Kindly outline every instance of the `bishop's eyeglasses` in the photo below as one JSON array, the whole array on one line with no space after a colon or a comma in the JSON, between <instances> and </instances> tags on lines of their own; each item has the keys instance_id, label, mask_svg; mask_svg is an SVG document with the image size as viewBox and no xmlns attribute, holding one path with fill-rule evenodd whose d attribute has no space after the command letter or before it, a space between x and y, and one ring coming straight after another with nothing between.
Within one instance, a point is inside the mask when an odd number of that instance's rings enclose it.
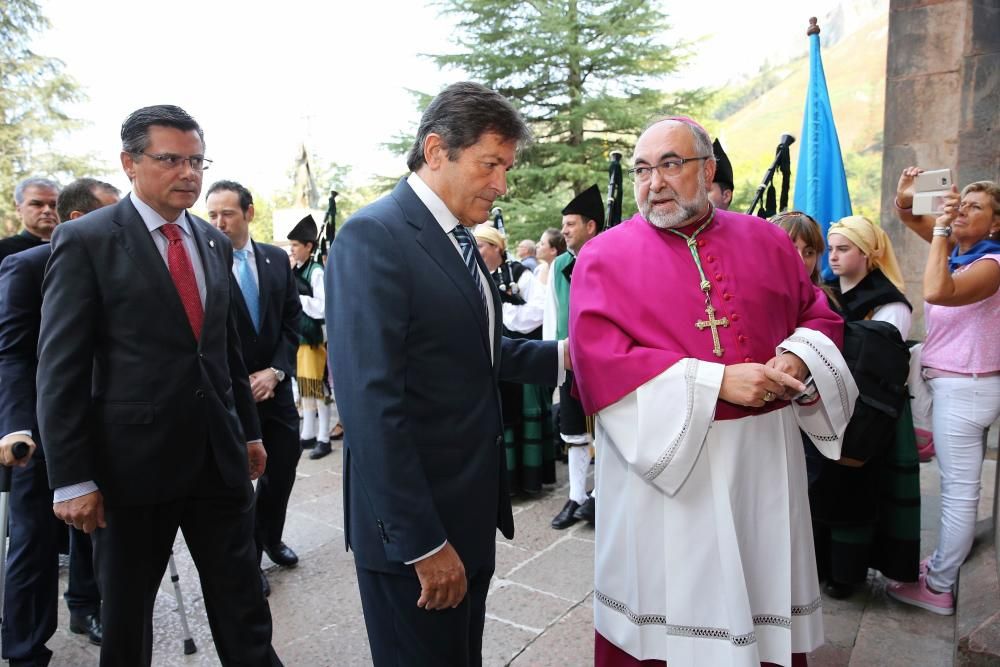
<instances>
[{"instance_id":1,"label":"bishop's eyeglasses","mask_svg":"<svg viewBox=\"0 0 1000 667\"><path fill-rule=\"evenodd\" d=\"M639 182L646 182L651 179L653 171L656 170L662 178L672 178L678 176L687 162L709 159L715 156L697 156L695 157L685 158L675 157L666 159L656 165L650 166L641 166L630 169L627 172L632 179Z\"/></svg>"},{"instance_id":2,"label":"bishop's eyeglasses","mask_svg":"<svg viewBox=\"0 0 1000 667\"><path fill-rule=\"evenodd\" d=\"M186 162L191 166L192 170L199 172L207 170L213 162L211 160L199 155L191 156L182 156L174 154L155 154L142 151L136 151L132 155L142 155L155 160L158 164L167 169L174 169Z\"/></svg>"}]
</instances>

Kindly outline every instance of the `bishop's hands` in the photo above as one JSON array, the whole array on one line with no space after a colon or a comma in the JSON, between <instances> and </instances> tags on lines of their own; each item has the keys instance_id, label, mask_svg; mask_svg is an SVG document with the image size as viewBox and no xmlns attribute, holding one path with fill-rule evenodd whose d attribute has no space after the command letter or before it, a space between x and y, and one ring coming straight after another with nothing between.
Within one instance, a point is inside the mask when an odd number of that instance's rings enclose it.
<instances>
[{"instance_id":1,"label":"bishop's hands","mask_svg":"<svg viewBox=\"0 0 1000 667\"><path fill-rule=\"evenodd\" d=\"M463 563L455 550L447 541L442 549L430 556L413 564L421 586L421 593L416 605L427 610L454 608L458 606L466 596L468 583Z\"/></svg>"},{"instance_id":2,"label":"bishop's hands","mask_svg":"<svg viewBox=\"0 0 1000 667\"><path fill-rule=\"evenodd\" d=\"M256 480L264 473L266 466L267 454L265 448L261 442L248 443L247 448L250 480Z\"/></svg>"},{"instance_id":3,"label":"bishop's hands","mask_svg":"<svg viewBox=\"0 0 1000 667\"><path fill-rule=\"evenodd\" d=\"M807 372L806 366L797 356L787 353L770 360L767 364L747 363L730 365L725 367L719 398L733 404L750 407L761 407L774 400L788 400L806 389L800 378L805 379Z\"/></svg>"},{"instance_id":4,"label":"bishop's hands","mask_svg":"<svg viewBox=\"0 0 1000 667\"><path fill-rule=\"evenodd\" d=\"M102 528L106 527L103 498L102 494L99 490L71 499L53 504L53 510L56 516L68 525L89 534L97 528Z\"/></svg>"}]
</instances>

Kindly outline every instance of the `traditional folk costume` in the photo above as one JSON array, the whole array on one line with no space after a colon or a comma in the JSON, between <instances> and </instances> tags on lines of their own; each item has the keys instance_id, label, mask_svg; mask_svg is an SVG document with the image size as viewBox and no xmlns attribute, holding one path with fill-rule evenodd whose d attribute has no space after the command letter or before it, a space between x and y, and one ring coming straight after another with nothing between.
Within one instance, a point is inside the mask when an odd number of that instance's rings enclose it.
<instances>
[{"instance_id":1,"label":"traditional folk costume","mask_svg":"<svg viewBox=\"0 0 1000 667\"><path fill-rule=\"evenodd\" d=\"M910 408L907 400L896 424L895 437L882 452L871 458L861 467L847 466L823 459L819 475L809 492L819 576L827 581L827 592L835 598L850 595L852 585L865 583L869 567L896 581L915 582L918 576L920 539L920 498L918 453ZM912 308L902 291L902 276L886 233L860 216L851 216L831 226L827 234L840 234L856 245L869 260L872 270L850 290L841 293L837 279L829 283L845 321L876 320L892 323L905 341L909 332Z\"/></svg>"},{"instance_id":2,"label":"traditional folk costume","mask_svg":"<svg viewBox=\"0 0 1000 667\"><path fill-rule=\"evenodd\" d=\"M304 448L316 447L318 451L329 451L330 425L330 412L327 402L329 395L325 380L327 361L324 326L325 312L324 272L322 265L311 258L304 263L298 264L292 269L299 291L302 310L300 325L300 343L297 354L297 383L303 420L300 438ZM311 243L315 246L318 236L318 230L312 215L307 215L292 230L286 238L303 243Z\"/></svg>"},{"instance_id":3,"label":"traditional folk costume","mask_svg":"<svg viewBox=\"0 0 1000 667\"><path fill-rule=\"evenodd\" d=\"M573 391L573 374L567 371L565 383L559 388L558 430L567 454L569 485L569 495L566 505L553 521L553 527L564 528L572 524L572 517L578 519L593 515L593 501L586 489L586 480L591 460L590 446L593 441L581 403ZM570 250L553 260L549 275L549 283L543 328L543 337L547 340L562 340L569 337L570 285L577 256ZM605 213L599 187L595 184L575 197L562 211L563 215L580 215L585 223L591 220L596 221L598 232L604 227ZM563 517L570 517L569 522Z\"/></svg>"},{"instance_id":4,"label":"traditional folk costume","mask_svg":"<svg viewBox=\"0 0 1000 667\"><path fill-rule=\"evenodd\" d=\"M519 490L530 495L541 494L544 484L555 484L555 449L550 416L553 388L500 381L505 447L509 487L512 494ZM541 340L545 301L545 288L524 265L516 261L509 261L501 265L493 275L501 296L503 332L505 337ZM476 238L496 246L502 254L506 254L506 240L496 228L481 224L474 232Z\"/></svg>"},{"instance_id":5,"label":"traditional folk costume","mask_svg":"<svg viewBox=\"0 0 1000 667\"><path fill-rule=\"evenodd\" d=\"M641 660L666 661L669 667L697 665L748 667L770 662L789 667L793 654L810 652L823 643L822 609L812 542L800 426L827 457L836 458L858 392L839 351L843 326L807 275L794 247L783 230L751 216L711 209L703 219L679 229L658 229L638 215L589 242L580 255L572 283L570 317L572 358L584 409L596 417L598 509L596 531L595 614L597 665L638 665ZM765 363L782 350L794 353L807 365L812 379L807 397L794 402L773 401L760 408L743 407L718 400L725 366L745 362Z\"/></svg>"}]
</instances>

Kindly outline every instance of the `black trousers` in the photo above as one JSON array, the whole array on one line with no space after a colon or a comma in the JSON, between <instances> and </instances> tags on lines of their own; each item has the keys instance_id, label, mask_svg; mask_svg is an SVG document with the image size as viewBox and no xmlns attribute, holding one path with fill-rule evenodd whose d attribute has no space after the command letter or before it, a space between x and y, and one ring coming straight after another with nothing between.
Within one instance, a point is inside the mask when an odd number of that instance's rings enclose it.
<instances>
[{"instance_id":1,"label":"black trousers","mask_svg":"<svg viewBox=\"0 0 1000 667\"><path fill-rule=\"evenodd\" d=\"M298 416L293 404L283 408L268 407L259 409L263 442L267 455L267 463L265 472L258 481L256 490L255 533L259 562L263 546L281 542L289 499L295 480L297 466L301 453L298 431Z\"/></svg>"},{"instance_id":2,"label":"black trousers","mask_svg":"<svg viewBox=\"0 0 1000 667\"><path fill-rule=\"evenodd\" d=\"M47 665L53 653L45 646L56 630L58 613L58 561L59 547L66 532L70 530L70 576L65 598L72 614L86 614L100 612L101 603L93 568L91 541L86 534L68 527L54 515L52 508L53 494L48 485L45 460L36 456L23 468L12 468L9 501L9 546L6 569L2 630L2 657L15 665Z\"/></svg>"},{"instance_id":3,"label":"black trousers","mask_svg":"<svg viewBox=\"0 0 1000 667\"><path fill-rule=\"evenodd\" d=\"M482 665L482 639L485 620L485 602L494 568L482 569L469 575L468 596L454 609L429 611L415 606L420 594L420 584L417 577L378 572L358 566L357 571L364 616L375 667L395 666L434 667L478 667Z\"/></svg>"},{"instance_id":4,"label":"black trousers","mask_svg":"<svg viewBox=\"0 0 1000 667\"><path fill-rule=\"evenodd\" d=\"M271 612L261 590L253 533L253 498L249 481L238 489L226 488L209 454L196 489L183 498L153 505L104 508L107 527L94 531L94 556L104 603L102 608L103 640L100 665L105 666L133 667L152 664L152 613L156 596L179 527L182 532L199 574L208 619L221 664L259 667L281 665L271 645Z\"/></svg>"}]
</instances>

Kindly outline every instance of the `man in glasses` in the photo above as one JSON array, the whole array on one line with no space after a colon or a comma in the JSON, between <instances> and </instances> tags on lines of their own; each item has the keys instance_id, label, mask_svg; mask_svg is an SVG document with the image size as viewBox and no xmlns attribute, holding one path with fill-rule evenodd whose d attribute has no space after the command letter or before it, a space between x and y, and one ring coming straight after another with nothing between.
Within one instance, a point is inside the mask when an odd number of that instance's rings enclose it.
<instances>
[{"instance_id":1,"label":"man in glasses","mask_svg":"<svg viewBox=\"0 0 1000 667\"><path fill-rule=\"evenodd\" d=\"M786 233L763 220L714 208L707 195L717 168L710 138L701 126L687 118L668 118L652 124L636 142L631 173L640 214L590 241L576 262L571 289L569 326L575 379L586 414L596 415L597 489L595 608L597 666L648 664L669 659L670 667L694 665L805 664L804 655L822 643L822 608L814 560L800 427L826 456L836 459L857 392L839 350L844 326L812 283Z\"/></svg>"},{"instance_id":2,"label":"man in glasses","mask_svg":"<svg viewBox=\"0 0 1000 667\"><path fill-rule=\"evenodd\" d=\"M271 616L260 585L253 531L253 497L250 481L263 473L266 457L248 373L241 358L231 286L232 246L224 234L186 211L199 197L205 167L203 131L194 119L178 107L165 105L137 109L123 122L121 162L133 191L119 203L57 227L43 288L38 375L38 417L57 517L93 536L95 565L103 599L101 665L150 665L153 603L179 526L199 572L206 609L222 664L280 665L271 645Z\"/></svg>"}]
</instances>

